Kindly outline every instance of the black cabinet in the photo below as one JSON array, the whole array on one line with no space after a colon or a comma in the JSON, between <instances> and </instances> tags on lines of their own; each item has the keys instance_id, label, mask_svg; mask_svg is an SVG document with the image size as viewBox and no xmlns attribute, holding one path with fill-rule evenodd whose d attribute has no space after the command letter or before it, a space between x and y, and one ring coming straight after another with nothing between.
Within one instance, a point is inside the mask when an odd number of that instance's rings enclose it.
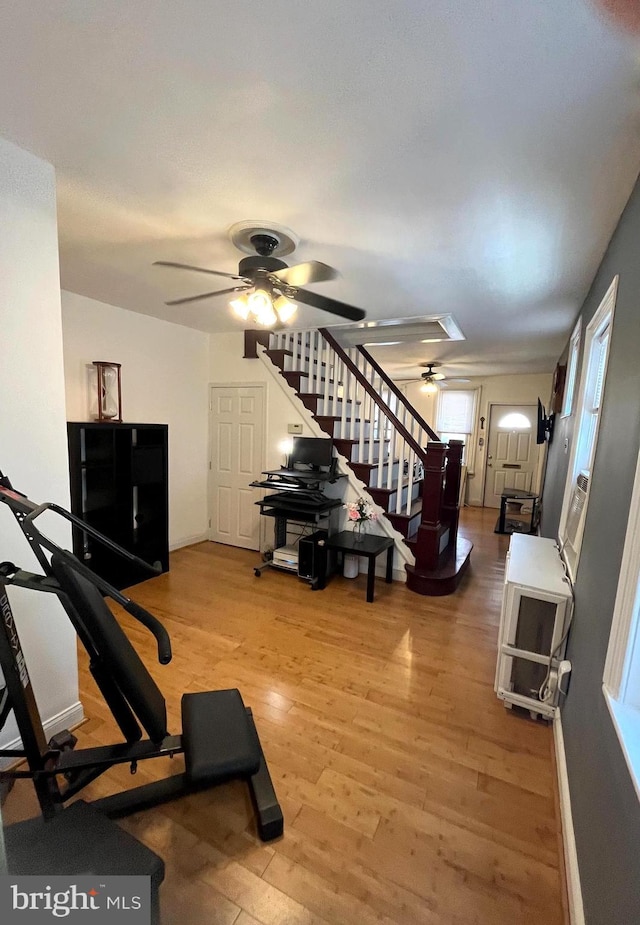
<instances>
[{"instance_id":1,"label":"black cabinet","mask_svg":"<svg viewBox=\"0 0 640 925\"><path fill-rule=\"evenodd\" d=\"M70 467L71 509L75 515L135 555L152 564L158 564L162 571L168 571L168 426L160 424L124 424L71 422L67 424ZM151 577L151 573L125 561L97 543L79 528L73 528L73 550L75 555L95 572L120 589Z\"/></svg>"}]
</instances>

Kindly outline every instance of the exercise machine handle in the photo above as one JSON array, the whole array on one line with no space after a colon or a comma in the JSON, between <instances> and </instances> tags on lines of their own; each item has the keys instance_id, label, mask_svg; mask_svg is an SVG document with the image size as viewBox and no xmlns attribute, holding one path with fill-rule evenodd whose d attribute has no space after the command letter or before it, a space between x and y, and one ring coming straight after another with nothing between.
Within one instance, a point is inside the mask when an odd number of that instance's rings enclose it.
<instances>
[{"instance_id":1,"label":"exercise machine handle","mask_svg":"<svg viewBox=\"0 0 640 925\"><path fill-rule=\"evenodd\" d=\"M160 663L164 665L169 663L172 658L172 654L170 638L164 626L151 614L134 601L129 600L122 606L128 613L150 630L156 639L158 651L158 659Z\"/></svg>"}]
</instances>

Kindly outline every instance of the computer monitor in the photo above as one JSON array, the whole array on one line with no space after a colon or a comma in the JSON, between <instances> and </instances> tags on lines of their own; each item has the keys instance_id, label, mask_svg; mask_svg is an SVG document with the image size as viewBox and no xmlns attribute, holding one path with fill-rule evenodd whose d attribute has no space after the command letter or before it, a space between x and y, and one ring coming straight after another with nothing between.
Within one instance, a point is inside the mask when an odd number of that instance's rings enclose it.
<instances>
[{"instance_id":1,"label":"computer monitor","mask_svg":"<svg viewBox=\"0 0 640 925\"><path fill-rule=\"evenodd\" d=\"M290 468L310 469L311 470L330 469L332 465L333 453L333 442L331 438L294 437L292 450L289 463Z\"/></svg>"}]
</instances>

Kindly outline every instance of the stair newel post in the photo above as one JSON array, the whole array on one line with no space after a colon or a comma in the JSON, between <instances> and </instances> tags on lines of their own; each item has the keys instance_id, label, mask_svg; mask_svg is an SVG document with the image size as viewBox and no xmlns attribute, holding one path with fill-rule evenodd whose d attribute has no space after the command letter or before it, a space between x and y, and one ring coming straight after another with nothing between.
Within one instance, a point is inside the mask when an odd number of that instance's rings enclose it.
<instances>
[{"instance_id":1,"label":"stair newel post","mask_svg":"<svg viewBox=\"0 0 640 925\"><path fill-rule=\"evenodd\" d=\"M446 444L434 442L430 442L426 448L424 476L422 492L422 520L418 532L418 540L416 550L416 568L425 569L435 569L438 563L440 538L442 530L441 517L444 487Z\"/></svg>"},{"instance_id":2,"label":"stair newel post","mask_svg":"<svg viewBox=\"0 0 640 925\"><path fill-rule=\"evenodd\" d=\"M449 546L455 547L457 535L459 515L459 496L461 475L462 457L464 446L463 441L451 440L448 445L446 456L447 460L443 501L443 512L442 516L443 522L449 524Z\"/></svg>"}]
</instances>

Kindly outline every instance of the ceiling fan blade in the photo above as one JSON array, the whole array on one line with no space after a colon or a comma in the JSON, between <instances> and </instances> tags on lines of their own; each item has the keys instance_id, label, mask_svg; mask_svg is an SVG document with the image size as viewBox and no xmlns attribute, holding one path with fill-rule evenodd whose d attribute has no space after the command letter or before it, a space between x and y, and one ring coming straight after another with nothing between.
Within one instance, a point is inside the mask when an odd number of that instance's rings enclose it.
<instances>
[{"instance_id":1,"label":"ceiling fan blade","mask_svg":"<svg viewBox=\"0 0 640 925\"><path fill-rule=\"evenodd\" d=\"M219 276L236 280L240 280L250 282L246 278L238 275L194 266L174 262L162 261L155 261L153 265L156 266L162 266L183 269Z\"/></svg>"},{"instance_id":2,"label":"ceiling fan blade","mask_svg":"<svg viewBox=\"0 0 640 925\"><path fill-rule=\"evenodd\" d=\"M319 261L310 261L276 271L271 275L282 281L286 284L293 287L303 286L318 282L327 281L334 279L339 275L335 269Z\"/></svg>"},{"instance_id":3,"label":"ceiling fan blade","mask_svg":"<svg viewBox=\"0 0 640 925\"><path fill-rule=\"evenodd\" d=\"M198 295L165 302L165 305L170 306L180 305L193 302L215 296L223 295L231 293L244 291L250 288L250 286L244 286L240 287L233 287L223 290L205 293Z\"/></svg>"},{"instance_id":4,"label":"ceiling fan blade","mask_svg":"<svg viewBox=\"0 0 640 925\"><path fill-rule=\"evenodd\" d=\"M318 293L307 291L303 289L298 289L292 299L320 309L329 313L343 317L353 321L360 321L366 317L366 313L363 309L356 308L347 304L327 297Z\"/></svg>"}]
</instances>

